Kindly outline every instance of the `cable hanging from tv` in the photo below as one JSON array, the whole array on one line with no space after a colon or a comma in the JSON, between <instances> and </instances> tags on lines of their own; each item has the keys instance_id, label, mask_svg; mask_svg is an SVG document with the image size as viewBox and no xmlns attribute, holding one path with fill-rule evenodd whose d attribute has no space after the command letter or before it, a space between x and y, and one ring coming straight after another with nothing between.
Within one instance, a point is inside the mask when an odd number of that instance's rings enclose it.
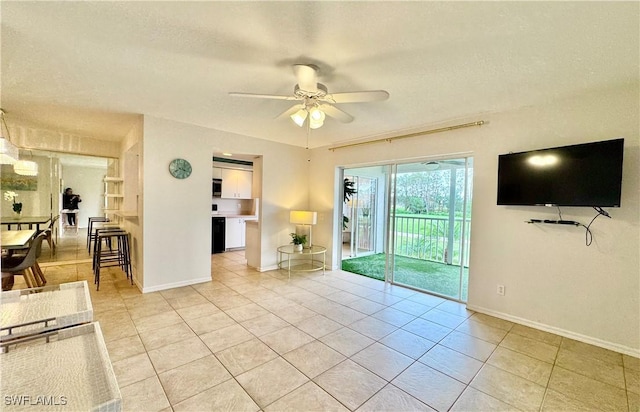
<instances>
[{"instance_id":1,"label":"cable hanging from tv","mask_svg":"<svg viewBox=\"0 0 640 412\"><path fill-rule=\"evenodd\" d=\"M588 225L585 225L579 222L571 220L565 220L562 218L562 214L561 210L559 206L557 206L559 215L559 220L537 219L530 219L525 223L534 224L551 224L570 225L578 227L585 227L585 243L587 247L591 245L593 240L593 234L590 229L591 226L596 219L601 215L606 217L611 218L608 212L600 207L594 206L593 209L597 212L596 216L592 219Z\"/></svg>"}]
</instances>

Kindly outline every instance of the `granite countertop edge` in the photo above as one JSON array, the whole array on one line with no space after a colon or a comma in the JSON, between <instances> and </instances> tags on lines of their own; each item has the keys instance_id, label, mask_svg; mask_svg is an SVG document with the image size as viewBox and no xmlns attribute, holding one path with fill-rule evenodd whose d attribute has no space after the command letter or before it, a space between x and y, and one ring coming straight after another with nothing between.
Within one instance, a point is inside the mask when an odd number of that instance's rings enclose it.
<instances>
[{"instance_id":1,"label":"granite countertop edge","mask_svg":"<svg viewBox=\"0 0 640 412\"><path fill-rule=\"evenodd\" d=\"M248 214L241 214L233 213L217 212L219 213L212 212L210 216L215 217L238 218L245 218L250 219L248 218L257 219L258 217L259 216Z\"/></svg>"}]
</instances>

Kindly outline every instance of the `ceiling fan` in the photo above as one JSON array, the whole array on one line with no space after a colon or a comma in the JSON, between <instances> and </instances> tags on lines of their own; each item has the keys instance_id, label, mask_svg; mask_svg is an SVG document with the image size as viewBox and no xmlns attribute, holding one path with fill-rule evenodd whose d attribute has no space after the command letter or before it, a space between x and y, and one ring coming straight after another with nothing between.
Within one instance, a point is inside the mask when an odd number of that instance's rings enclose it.
<instances>
[{"instance_id":1,"label":"ceiling fan","mask_svg":"<svg viewBox=\"0 0 640 412\"><path fill-rule=\"evenodd\" d=\"M388 99L389 93L383 90L329 93L326 86L318 82L318 68L312 65L297 64L292 67L298 82L294 88L293 95L276 95L230 92L230 96L298 101L297 103L276 117L277 119L289 117L300 127L304 126L308 119L308 128L315 129L323 126L326 114L346 124L354 120L353 116L336 107L335 104L381 101Z\"/></svg>"}]
</instances>

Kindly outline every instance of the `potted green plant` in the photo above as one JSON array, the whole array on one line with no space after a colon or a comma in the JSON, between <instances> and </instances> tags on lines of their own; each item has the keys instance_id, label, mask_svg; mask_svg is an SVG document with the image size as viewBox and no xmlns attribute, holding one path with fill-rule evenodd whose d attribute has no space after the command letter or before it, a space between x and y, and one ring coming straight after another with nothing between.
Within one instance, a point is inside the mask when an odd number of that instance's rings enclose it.
<instances>
[{"instance_id":1,"label":"potted green plant","mask_svg":"<svg viewBox=\"0 0 640 412\"><path fill-rule=\"evenodd\" d=\"M357 189L355 187L355 182L344 177L343 186L343 200L345 205L350 201L352 196L357 193ZM344 232L348 229L349 217L343 214L343 219L342 226Z\"/></svg>"},{"instance_id":2,"label":"potted green plant","mask_svg":"<svg viewBox=\"0 0 640 412\"><path fill-rule=\"evenodd\" d=\"M11 191L6 191L4 194L4 199L10 201L12 201L12 209L15 214L17 218L21 217L22 207L22 203L20 202L16 202L16 196L18 196L17 192Z\"/></svg>"},{"instance_id":3,"label":"potted green plant","mask_svg":"<svg viewBox=\"0 0 640 412\"><path fill-rule=\"evenodd\" d=\"M294 249L297 251L302 251L304 243L305 245L307 241L307 236L305 235L299 235L295 233L290 233L290 234L292 238L292 242L290 242L294 245Z\"/></svg>"}]
</instances>

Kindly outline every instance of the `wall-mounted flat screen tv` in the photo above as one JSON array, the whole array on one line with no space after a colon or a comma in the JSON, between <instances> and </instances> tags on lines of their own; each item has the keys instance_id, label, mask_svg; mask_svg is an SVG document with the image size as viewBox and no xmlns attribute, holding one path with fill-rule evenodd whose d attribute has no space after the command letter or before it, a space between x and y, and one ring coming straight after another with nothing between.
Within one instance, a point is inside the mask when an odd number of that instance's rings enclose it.
<instances>
[{"instance_id":1,"label":"wall-mounted flat screen tv","mask_svg":"<svg viewBox=\"0 0 640 412\"><path fill-rule=\"evenodd\" d=\"M620 207L624 138L612 140L507 154L499 156L497 205L503 205L587 206L592 207Z\"/></svg>"}]
</instances>

